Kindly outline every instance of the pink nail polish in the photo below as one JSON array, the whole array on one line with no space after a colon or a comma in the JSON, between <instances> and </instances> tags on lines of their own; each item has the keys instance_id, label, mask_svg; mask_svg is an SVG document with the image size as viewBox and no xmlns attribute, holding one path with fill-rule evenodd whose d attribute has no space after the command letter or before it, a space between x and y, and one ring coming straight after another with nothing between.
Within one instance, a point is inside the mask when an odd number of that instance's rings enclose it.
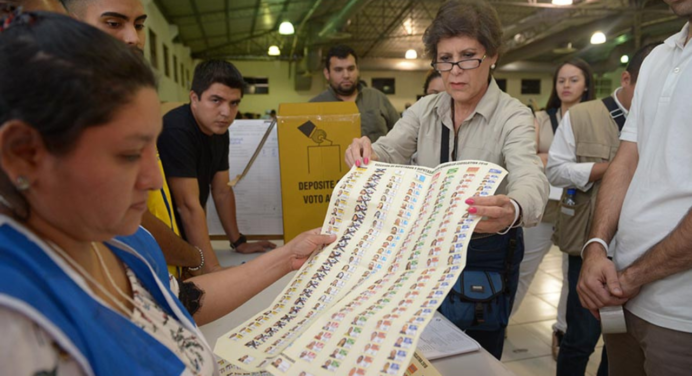
<instances>
[{"instance_id":1,"label":"pink nail polish","mask_svg":"<svg viewBox=\"0 0 692 376\"><path fill-rule=\"evenodd\" d=\"M468 209L468 212L472 214L476 214L477 212L477 208L473 207L472 207Z\"/></svg>"},{"instance_id":2,"label":"pink nail polish","mask_svg":"<svg viewBox=\"0 0 692 376\"><path fill-rule=\"evenodd\" d=\"M474 204L474 200L470 198L466 200L465 203L469 205L470 205Z\"/></svg>"},{"instance_id":3,"label":"pink nail polish","mask_svg":"<svg viewBox=\"0 0 692 376\"><path fill-rule=\"evenodd\" d=\"M369 159L367 158L364 159L364 164L368 165L367 164L369 163Z\"/></svg>"},{"instance_id":4,"label":"pink nail polish","mask_svg":"<svg viewBox=\"0 0 692 376\"><path fill-rule=\"evenodd\" d=\"M360 162L358 159L355 163L357 167L360 167Z\"/></svg>"}]
</instances>

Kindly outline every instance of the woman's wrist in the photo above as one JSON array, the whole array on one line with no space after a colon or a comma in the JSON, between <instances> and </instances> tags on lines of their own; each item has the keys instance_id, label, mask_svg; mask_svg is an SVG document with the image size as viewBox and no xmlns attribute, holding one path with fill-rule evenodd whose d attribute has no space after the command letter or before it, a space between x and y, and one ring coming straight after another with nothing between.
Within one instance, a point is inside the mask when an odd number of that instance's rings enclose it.
<instances>
[{"instance_id":1,"label":"woman's wrist","mask_svg":"<svg viewBox=\"0 0 692 376\"><path fill-rule=\"evenodd\" d=\"M506 234L512 229L520 226L521 224L521 208L517 202L515 200L510 198L510 203L513 205L514 209L514 218L510 225L505 229L499 232L496 233L500 235L504 235Z\"/></svg>"},{"instance_id":2,"label":"woman's wrist","mask_svg":"<svg viewBox=\"0 0 692 376\"><path fill-rule=\"evenodd\" d=\"M204 255L202 250L198 247L196 246L192 246L199 252L200 258L200 262L198 266L194 267L188 267L188 270L195 272L199 271L204 267L205 263Z\"/></svg>"}]
</instances>

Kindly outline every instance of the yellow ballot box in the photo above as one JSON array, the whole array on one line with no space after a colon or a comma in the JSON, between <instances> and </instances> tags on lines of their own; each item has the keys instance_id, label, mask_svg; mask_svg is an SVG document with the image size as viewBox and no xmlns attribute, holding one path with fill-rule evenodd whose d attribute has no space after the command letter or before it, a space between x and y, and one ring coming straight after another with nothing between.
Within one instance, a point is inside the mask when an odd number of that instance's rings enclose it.
<instances>
[{"instance_id":1,"label":"yellow ballot box","mask_svg":"<svg viewBox=\"0 0 692 376\"><path fill-rule=\"evenodd\" d=\"M308 103L280 104L278 115L278 136L283 215L284 241L287 242L302 232L322 225L330 200L332 191L337 183L349 169L344 160L345 151L354 138L360 137L360 114L354 102L325 102L323 103Z\"/></svg>"}]
</instances>

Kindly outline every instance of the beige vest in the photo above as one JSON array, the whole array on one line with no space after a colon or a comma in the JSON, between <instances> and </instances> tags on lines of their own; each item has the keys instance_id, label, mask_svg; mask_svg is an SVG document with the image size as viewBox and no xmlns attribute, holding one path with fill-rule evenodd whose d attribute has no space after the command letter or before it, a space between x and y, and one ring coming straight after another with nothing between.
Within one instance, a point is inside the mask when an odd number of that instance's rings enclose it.
<instances>
[{"instance_id":1,"label":"beige vest","mask_svg":"<svg viewBox=\"0 0 692 376\"><path fill-rule=\"evenodd\" d=\"M599 163L612 161L616 153L619 145L619 133L618 126L601 100L594 100L576 105L569 110L570 120L575 139L577 163ZM588 192L583 192L577 188L574 199L576 205L570 206L563 204L568 191L564 190L553 237L553 241L562 251L575 256L580 255L581 249L587 240L595 208L596 198L600 185L600 181L596 181Z\"/></svg>"}]
</instances>

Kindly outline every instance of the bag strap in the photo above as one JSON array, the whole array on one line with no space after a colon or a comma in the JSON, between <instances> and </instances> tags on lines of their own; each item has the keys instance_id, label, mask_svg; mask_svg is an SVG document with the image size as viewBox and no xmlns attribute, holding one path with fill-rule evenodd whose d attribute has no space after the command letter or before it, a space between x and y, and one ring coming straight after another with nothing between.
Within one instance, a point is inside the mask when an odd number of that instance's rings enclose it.
<instances>
[{"instance_id":1,"label":"bag strap","mask_svg":"<svg viewBox=\"0 0 692 376\"><path fill-rule=\"evenodd\" d=\"M626 118L624 113L622 110L617 104L615 100L612 96L608 96L610 97L603 98L602 101L605 106L608 110L612 119L615 121L620 131L623 129L625 122Z\"/></svg>"},{"instance_id":2,"label":"bag strap","mask_svg":"<svg viewBox=\"0 0 692 376\"><path fill-rule=\"evenodd\" d=\"M517 245L516 234L517 236L517 230L516 228L509 231L505 236L510 236L506 259L505 262L505 271L503 276L505 280L504 286L505 288L505 292L509 292L509 278L513 259L514 255Z\"/></svg>"},{"instance_id":3,"label":"bag strap","mask_svg":"<svg viewBox=\"0 0 692 376\"><path fill-rule=\"evenodd\" d=\"M442 135L441 139L440 160L440 164L444 163L449 162L450 158L449 144L450 134L450 130L442 123Z\"/></svg>"},{"instance_id":4,"label":"bag strap","mask_svg":"<svg viewBox=\"0 0 692 376\"><path fill-rule=\"evenodd\" d=\"M551 108L546 111L546 112L549 116L553 132L554 135L559 125L559 123L557 117L557 108Z\"/></svg>"}]
</instances>

